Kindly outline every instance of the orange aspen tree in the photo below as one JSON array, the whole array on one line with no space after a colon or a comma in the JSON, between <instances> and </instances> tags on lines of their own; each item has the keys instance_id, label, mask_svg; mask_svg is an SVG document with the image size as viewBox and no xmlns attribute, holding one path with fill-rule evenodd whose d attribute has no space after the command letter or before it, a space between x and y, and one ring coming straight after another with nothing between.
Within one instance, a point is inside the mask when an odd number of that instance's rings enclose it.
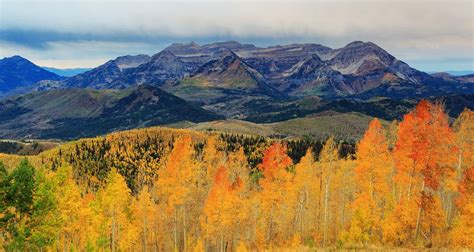
<instances>
[{"instance_id":1,"label":"orange aspen tree","mask_svg":"<svg viewBox=\"0 0 474 252\"><path fill-rule=\"evenodd\" d=\"M431 243L434 233L445 226L445 220L440 212L441 207L438 192L447 177L453 176L453 166L456 158L451 155L454 151L454 135L448 123L448 119L440 104L435 105L425 101L421 101L412 112L406 115L399 126L398 137L394 152L394 157L396 164L397 172L396 176L399 186L398 204L395 217L401 225L397 228L398 242L403 243L409 238L416 240L420 233L427 243Z\"/></svg>"},{"instance_id":2,"label":"orange aspen tree","mask_svg":"<svg viewBox=\"0 0 474 252\"><path fill-rule=\"evenodd\" d=\"M193 193L197 192L196 186L199 175L199 166L194 159L194 152L191 138L187 136L175 140L174 147L169 156L164 169L159 172L156 187L157 193L161 200L166 204L167 210L168 218L172 223L174 250L186 249L188 228L187 221L188 218L187 213L188 209L194 207L200 203L193 200ZM182 233L177 229L182 226Z\"/></svg>"},{"instance_id":3,"label":"orange aspen tree","mask_svg":"<svg viewBox=\"0 0 474 252\"><path fill-rule=\"evenodd\" d=\"M292 183L293 175L287 170L292 163L292 161L286 153L286 147L280 143L274 143L269 148L264 151L262 163L258 167L263 174L263 178L259 182L262 189L259 195L261 208L259 213L261 220L257 236L262 234L267 244L276 244L287 240L289 235L287 225L289 225L292 213L291 207L295 198L292 192Z\"/></svg>"},{"instance_id":4,"label":"orange aspen tree","mask_svg":"<svg viewBox=\"0 0 474 252\"><path fill-rule=\"evenodd\" d=\"M352 203L353 211L351 226L348 235L351 242L366 245L371 242L379 241L382 235L381 225L381 221L392 204L390 190L390 175L392 164L391 156L388 150L388 146L385 137L385 133L379 120L374 119L370 124L368 129L357 146L356 165L354 172L354 178L356 183L357 189L354 202Z\"/></svg>"},{"instance_id":5,"label":"orange aspen tree","mask_svg":"<svg viewBox=\"0 0 474 252\"><path fill-rule=\"evenodd\" d=\"M240 184L233 185L229 179L227 171L225 167L221 166L216 173L213 185L210 191L203 210L204 214L202 221L202 225L205 236L219 251L233 250L233 248L228 245L232 246L234 239L234 237L237 233L237 228L242 224L242 220L246 217L242 215L240 209L241 204L239 199L238 192L241 188Z\"/></svg>"}]
</instances>

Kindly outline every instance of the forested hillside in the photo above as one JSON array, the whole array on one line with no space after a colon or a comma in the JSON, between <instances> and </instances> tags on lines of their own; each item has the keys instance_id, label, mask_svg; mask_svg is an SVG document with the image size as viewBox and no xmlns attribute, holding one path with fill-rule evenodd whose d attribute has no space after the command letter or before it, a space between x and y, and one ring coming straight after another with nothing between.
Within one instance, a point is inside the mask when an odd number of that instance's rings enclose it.
<instances>
[{"instance_id":1,"label":"forested hillside","mask_svg":"<svg viewBox=\"0 0 474 252\"><path fill-rule=\"evenodd\" d=\"M442 105L421 101L403 120L384 126L378 119L374 119L355 149L330 137L323 143L306 140L278 140L265 137L169 129L158 127L118 132L102 137L73 141L34 156L24 157L0 154L0 242L6 251L69 250L90 251L234 251L286 249L291 250L314 248L474 248L474 129L474 113L467 109L451 124Z\"/></svg>"}]
</instances>

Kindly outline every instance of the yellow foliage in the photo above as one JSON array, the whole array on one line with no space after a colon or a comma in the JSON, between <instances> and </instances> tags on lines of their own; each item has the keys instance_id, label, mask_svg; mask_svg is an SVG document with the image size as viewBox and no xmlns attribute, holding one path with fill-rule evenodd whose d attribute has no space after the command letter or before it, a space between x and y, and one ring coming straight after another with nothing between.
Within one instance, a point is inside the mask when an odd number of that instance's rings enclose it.
<instances>
[{"instance_id":1,"label":"yellow foliage","mask_svg":"<svg viewBox=\"0 0 474 252\"><path fill-rule=\"evenodd\" d=\"M25 157L36 167L35 188L32 193L37 205L25 206L21 213L16 196L25 189L15 184L9 175L24 157L0 154L0 159L7 167L6 172L2 169L0 185L0 221L14 227L13 231L0 226L0 243L24 242L26 250L35 248L30 233L45 239L36 247L49 251L252 251L274 250L289 251L352 247L378 248L393 247L418 248L427 247L455 249L474 249L474 124L474 113L466 109L451 127L441 105L423 101L399 123L393 122L386 133L378 119L373 120L357 147L356 153L345 158L339 157L339 145L334 138L328 138L316 160L311 149L297 162L292 161L294 148L288 153L285 141L273 140L260 141L251 150L242 144L230 148L221 136L211 133L166 129L157 127L113 133L106 136L69 142L35 156ZM53 195L53 202L37 201L41 192L46 196ZM41 213L42 209L55 209Z\"/></svg>"}]
</instances>

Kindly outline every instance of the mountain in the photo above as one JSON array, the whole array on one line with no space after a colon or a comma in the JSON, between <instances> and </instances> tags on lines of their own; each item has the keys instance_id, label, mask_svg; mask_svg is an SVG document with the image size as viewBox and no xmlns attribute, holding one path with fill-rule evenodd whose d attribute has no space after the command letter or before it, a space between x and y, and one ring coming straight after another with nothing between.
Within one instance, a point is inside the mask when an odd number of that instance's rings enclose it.
<instances>
[{"instance_id":1,"label":"mountain","mask_svg":"<svg viewBox=\"0 0 474 252\"><path fill-rule=\"evenodd\" d=\"M11 57L7 57L0 60L0 96L20 90L26 88L31 85L39 81L44 80L59 80L63 78L38 66L26 59L19 56L13 56Z\"/></svg>"},{"instance_id":2,"label":"mountain","mask_svg":"<svg viewBox=\"0 0 474 252\"><path fill-rule=\"evenodd\" d=\"M93 68L71 68L61 69L57 68L49 67L42 66L42 68L48 71L56 74L60 76L66 77L70 77L78 74L83 73L92 69Z\"/></svg>"},{"instance_id":3,"label":"mountain","mask_svg":"<svg viewBox=\"0 0 474 252\"><path fill-rule=\"evenodd\" d=\"M191 86L197 89L209 90L213 89L218 90L228 90L234 92L240 92L256 94L265 94L272 95L276 91L267 85L262 75L243 61L238 55L231 51L228 51L220 57L209 61L196 70L192 75L172 85L174 90L177 90Z\"/></svg>"},{"instance_id":4,"label":"mountain","mask_svg":"<svg viewBox=\"0 0 474 252\"><path fill-rule=\"evenodd\" d=\"M203 106L207 109L224 115L231 118L242 118L257 112L255 103L262 103L267 104L274 103L285 96L267 84L262 75L243 61L238 55L231 51L227 51L219 58L211 60L203 65L192 75L176 82L171 82L163 86L163 89L184 99Z\"/></svg>"},{"instance_id":5,"label":"mountain","mask_svg":"<svg viewBox=\"0 0 474 252\"><path fill-rule=\"evenodd\" d=\"M149 61L150 57L146 55L138 55L134 56L122 56L109 61L104 64L83 73L74 76L55 84L57 86L61 88L82 88L105 89L109 89L113 88L117 89L121 89L129 87L127 71ZM48 83L46 84L50 85L52 84Z\"/></svg>"},{"instance_id":6,"label":"mountain","mask_svg":"<svg viewBox=\"0 0 474 252\"><path fill-rule=\"evenodd\" d=\"M184 77L189 73L187 73L185 64L176 56L172 53L166 50L164 50L152 56L149 61L134 68L127 72L127 76L130 84L147 84L151 85L160 86L169 81L175 81Z\"/></svg>"},{"instance_id":7,"label":"mountain","mask_svg":"<svg viewBox=\"0 0 474 252\"><path fill-rule=\"evenodd\" d=\"M122 90L102 90L80 89L51 90L8 98L0 101L0 138L73 138L93 136L117 130L173 123L184 120L198 122L222 119L223 117L193 105L156 87L141 85Z\"/></svg>"},{"instance_id":8,"label":"mountain","mask_svg":"<svg viewBox=\"0 0 474 252\"><path fill-rule=\"evenodd\" d=\"M405 63L400 61L378 46L370 42L355 41L342 48L334 49L315 44L295 45L278 48L264 49L253 51L245 60L256 69L261 69L268 83L283 92L296 96L318 95L324 97L339 97L359 95L376 88L383 87L387 92L380 92L376 95L397 95L406 89L421 91L424 95L434 90L425 87L425 85L435 82L435 78L410 67ZM406 91L403 95L409 95Z\"/></svg>"},{"instance_id":9,"label":"mountain","mask_svg":"<svg viewBox=\"0 0 474 252\"><path fill-rule=\"evenodd\" d=\"M344 95L349 88L345 81L344 76L339 72L334 70L316 54L312 54L303 59L287 70L282 73L278 76L274 76L271 83L279 90L298 96L316 95L325 96L333 96Z\"/></svg>"},{"instance_id":10,"label":"mountain","mask_svg":"<svg viewBox=\"0 0 474 252\"><path fill-rule=\"evenodd\" d=\"M455 82L470 83L474 83L474 74L458 75L454 75L447 72L440 72L438 73L432 73L431 76L438 78L440 78L446 81Z\"/></svg>"},{"instance_id":11,"label":"mountain","mask_svg":"<svg viewBox=\"0 0 474 252\"><path fill-rule=\"evenodd\" d=\"M472 71L467 70L463 71L457 70L449 70L445 71L442 71L441 73L448 73L449 74L455 76L461 76L474 74L474 71L470 70ZM438 71L429 71L428 73L432 74L440 73L440 72Z\"/></svg>"}]
</instances>

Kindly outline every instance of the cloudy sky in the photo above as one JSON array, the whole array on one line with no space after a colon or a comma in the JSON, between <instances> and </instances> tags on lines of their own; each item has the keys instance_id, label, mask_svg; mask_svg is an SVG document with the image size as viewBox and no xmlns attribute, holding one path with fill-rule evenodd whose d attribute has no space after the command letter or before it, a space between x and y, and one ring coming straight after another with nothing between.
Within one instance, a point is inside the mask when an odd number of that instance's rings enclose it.
<instances>
[{"instance_id":1,"label":"cloudy sky","mask_svg":"<svg viewBox=\"0 0 474 252\"><path fill-rule=\"evenodd\" d=\"M474 70L474 0L315 0L311 1L297 0L280 1L244 0L225 1L211 0L203 1L193 0L170 1L134 0L126 1L98 0L0 0L0 58L13 55L21 55L40 65L62 68L85 67L94 67L120 55L135 54L154 54L171 43L195 41L199 43L232 40L264 46L290 43L313 42L336 48L355 40L372 41L384 48L398 58L421 70L428 71L453 70Z\"/></svg>"}]
</instances>

